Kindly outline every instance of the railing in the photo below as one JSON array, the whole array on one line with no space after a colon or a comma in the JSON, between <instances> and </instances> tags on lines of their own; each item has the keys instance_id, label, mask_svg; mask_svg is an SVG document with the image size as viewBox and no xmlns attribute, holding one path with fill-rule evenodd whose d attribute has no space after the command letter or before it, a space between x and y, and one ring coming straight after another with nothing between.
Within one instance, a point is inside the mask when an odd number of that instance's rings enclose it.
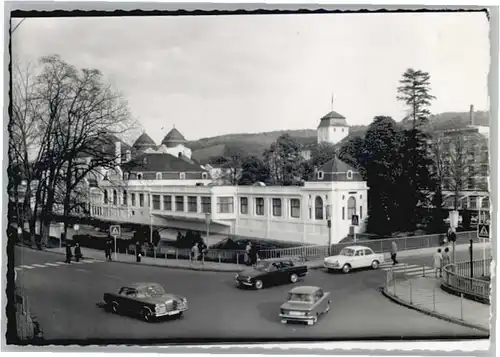
<instances>
[{"instance_id":1,"label":"railing","mask_svg":"<svg viewBox=\"0 0 500 357\"><path fill-rule=\"evenodd\" d=\"M470 262L462 262L448 265L443 268L443 275L442 286L446 291L457 294L462 294L467 298L490 304L491 283L490 278L490 273L489 269L492 261L492 258L484 260L477 260ZM471 266L473 275L471 278Z\"/></svg>"},{"instance_id":2,"label":"railing","mask_svg":"<svg viewBox=\"0 0 500 357\"><path fill-rule=\"evenodd\" d=\"M382 253L391 251L392 241L396 242L399 251L436 247L442 244L445 234L432 234L434 235L413 236L398 238L390 238L380 239L362 240L355 242L338 243L331 246L331 252L328 245L318 245L276 249L262 250L258 253L262 259L282 257L300 257L306 260L323 258L329 255L333 255L337 254L344 248L351 245L361 245L369 247L377 253ZM457 243L468 243L470 239L477 240L477 231L469 231L467 232L457 232Z\"/></svg>"}]
</instances>

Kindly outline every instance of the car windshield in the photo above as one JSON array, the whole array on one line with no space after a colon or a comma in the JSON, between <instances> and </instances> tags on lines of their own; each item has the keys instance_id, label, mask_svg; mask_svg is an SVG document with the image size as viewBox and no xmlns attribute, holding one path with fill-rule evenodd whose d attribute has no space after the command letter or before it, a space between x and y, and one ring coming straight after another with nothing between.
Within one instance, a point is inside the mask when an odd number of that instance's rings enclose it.
<instances>
[{"instance_id":1,"label":"car windshield","mask_svg":"<svg viewBox=\"0 0 500 357\"><path fill-rule=\"evenodd\" d=\"M141 295L153 297L154 296L160 296L165 294L165 292L163 288L161 286L157 285L150 285L141 289Z\"/></svg>"},{"instance_id":2,"label":"car windshield","mask_svg":"<svg viewBox=\"0 0 500 357\"><path fill-rule=\"evenodd\" d=\"M346 256L354 256L354 250L352 249L344 248L340 253L339 255Z\"/></svg>"},{"instance_id":3,"label":"car windshield","mask_svg":"<svg viewBox=\"0 0 500 357\"><path fill-rule=\"evenodd\" d=\"M309 294L290 293L289 296L289 301L300 302L311 302L313 301L313 297Z\"/></svg>"},{"instance_id":4,"label":"car windshield","mask_svg":"<svg viewBox=\"0 0 500 357\"><path fill-rule=\"evenodd\" d=\"M255 269L260 270L268 270L268 269L270 265L270 263L268 262L261 261L256 264Z\"/></svg>"}]
</instances>

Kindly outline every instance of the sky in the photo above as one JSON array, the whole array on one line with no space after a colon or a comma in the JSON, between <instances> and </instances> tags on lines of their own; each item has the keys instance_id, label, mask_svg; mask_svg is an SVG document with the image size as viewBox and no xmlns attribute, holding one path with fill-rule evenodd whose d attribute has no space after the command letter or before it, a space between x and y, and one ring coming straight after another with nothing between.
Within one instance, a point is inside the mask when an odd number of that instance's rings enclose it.
<instances>
[{"instance_id":1,"label":"sky","mask_svg":"<svg viewBox=\"0 0 500 357\"><path fill-rule=\"evenodd\" d=\"M58 54L66 61L80 68L96 68L103 72L109 82L123 93L129 104L132 115L141 123L145 131L158 143L174 125L189 140L233 133L249 133L290 129L316 129L321 117L332 109L346 117L348 125L368 125L376 115L388 115L399 121L405 114L405 105L396 99L398 82L408 67L430 72L432 93L437 98L430 109L432 113L451 111L468 111L471 104L478 110L488 110L487 78L489 69L489 24L484 13L421 13L417 14L340 14L150 17L82 18L26 18L12 35L13 57L20 63L36 63L40 56Z\"/></svg>"}]
</instances>

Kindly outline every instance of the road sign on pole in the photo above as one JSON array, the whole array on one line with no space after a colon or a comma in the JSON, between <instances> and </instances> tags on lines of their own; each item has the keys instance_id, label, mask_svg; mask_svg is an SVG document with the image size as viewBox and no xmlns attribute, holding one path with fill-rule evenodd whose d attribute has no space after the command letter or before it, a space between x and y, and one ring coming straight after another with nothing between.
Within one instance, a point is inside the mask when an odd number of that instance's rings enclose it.
<instances>
[{"instance_id":1,"label":"road sign on pole","mask_svg":"<svg viewBox=\"0 0 500 357\"><path fill-rule=\"evenodd\" d=\"M351 225L356 226L360 225L359 224L359 216L357 215L352 215L351 220Z\"/></svg>"},{"instance_id":2,"label":"road sign on pole","mask_svg":"<svg viewBox=\"0 0 500 357\"><path fill-rule=\"evenodd\" d=\"M478 237L481 238L488 238L490 237L489 232L489 225L485 224L478 224Z\"/></svg>"},{"instance_id":3,"label":"road sign on pole","mask_svg":"<svg viewBox=\"0 0 500 357\"><path fill-rule=\"evenodd\" d=\"M114 244L115 262L117 259L117 237L121 235L121 229L120 225L113 225L111 226L110 227L110 233L114 238Z\"/></svg>"}]
</instances>

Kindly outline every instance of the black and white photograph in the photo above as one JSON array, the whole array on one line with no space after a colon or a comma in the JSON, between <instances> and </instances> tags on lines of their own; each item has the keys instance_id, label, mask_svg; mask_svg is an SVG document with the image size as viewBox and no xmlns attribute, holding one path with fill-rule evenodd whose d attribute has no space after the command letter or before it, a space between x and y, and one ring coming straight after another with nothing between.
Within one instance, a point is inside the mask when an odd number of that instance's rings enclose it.
<instances>
[{"instance_id":1,"label":"black and white photograph","mask_svg":"<svg viewBox=\"0 0 500 357\"><path fill-rule=\"evenodd\" d=\"M493 322L491 297L493 277L491 172L490 107L490 13L479 9L472 11L398 11L210 13L63 13L12 13L8 28L5 82L10 93L4 128L4 251L6 344L40 346L136 345L337 341L418 341L489 340Z\"/></svg>"}]
</instances>

